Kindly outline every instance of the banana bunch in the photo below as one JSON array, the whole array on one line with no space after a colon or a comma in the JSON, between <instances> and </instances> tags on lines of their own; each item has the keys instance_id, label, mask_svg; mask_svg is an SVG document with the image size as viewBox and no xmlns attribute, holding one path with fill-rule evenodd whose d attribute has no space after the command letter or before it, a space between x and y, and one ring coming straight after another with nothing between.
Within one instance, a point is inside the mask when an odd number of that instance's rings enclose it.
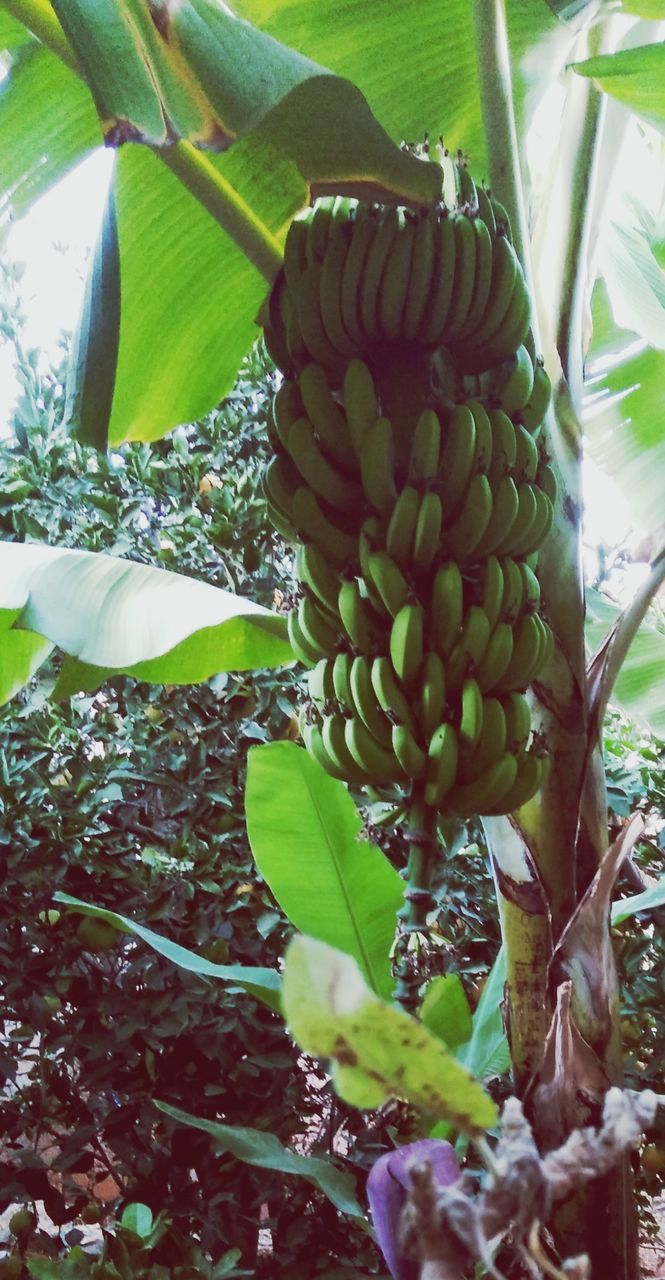
<instances>
[{"instance_id":1,"label":"banana bunch","mask_svg":"<svg viewBox=\"0 0 665 1280\"><path fill-rule=\"evenodd\" d=\"M267 303L266 342L285 378L273 401L269 430L274 453L265 473L264 492L273 524L296 546L295 587L288 623L292 649L309 670L302 729L305 745L327 772L356 786L416 788L427 807L462 816L510 812L526 802L541 785L547 763L540 735L533 734L526 691L550 656L554 637L542 614L536 555L551 527L557 482L538 436L550 397L549 378L535 354L525 281L512 245L506 211L458 164L455 197L431 212L381 207L340 198L321 200L289 228L283 268ZM414 366L427 374L408 384Z\"/></svg>"}]
</instances>

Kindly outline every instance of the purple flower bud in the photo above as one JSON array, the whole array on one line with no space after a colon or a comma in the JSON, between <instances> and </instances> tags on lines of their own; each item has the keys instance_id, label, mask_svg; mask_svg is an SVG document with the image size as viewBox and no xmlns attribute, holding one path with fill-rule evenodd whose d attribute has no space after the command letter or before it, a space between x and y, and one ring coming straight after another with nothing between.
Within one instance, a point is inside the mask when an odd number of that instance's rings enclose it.
<instances>
[{"instance_id":1,"label":"purple flower bud","mask_svg":"<svg viewBox=\"0 0 665 1280\"><path fill-rule=\"evenodd\" d=\"M410 1184L409 1168L416 1162L428 1161L434 1181L438 1186L449 1186L457 1180L460 1173L453 1147L446 1141L434 1139L423 1139L400 1147L381 1156L372 1167L367 1181L367 1192L371 1214L379 1245L394 1280L418 1280L419 1263L400 1254L399 1249L399 1225Z\"/></svg>"}]
</instances>

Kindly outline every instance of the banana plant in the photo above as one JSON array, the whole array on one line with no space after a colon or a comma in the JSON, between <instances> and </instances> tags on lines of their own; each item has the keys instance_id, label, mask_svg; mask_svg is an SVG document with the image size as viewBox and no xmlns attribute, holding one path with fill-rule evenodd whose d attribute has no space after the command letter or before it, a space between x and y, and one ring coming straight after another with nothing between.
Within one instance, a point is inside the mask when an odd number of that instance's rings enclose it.
<instances>
[{"instance_id":1,"label":"banana plant","mask_svg":"<svg viewBox=\"0 0 665 1280\"><path fill-rule=\"evenodd\" d=\"M554 391L545 431L560 496L538 568L555 648L531 692L552 763L539 793L512 815L485 818L504 944L508 1029L515 1089L534 1106L536 1136L553 1144L591 1115L566 1086L585 1067L586 1090L597 1096L623 1080L608 916L614 881L641 832L633 822L609 851L600 730L609 699L619 696L636 716L662 716L665 683L652 658L662 647L662 629L643 625L665 575L661 497L665 460L658 422L665 364L665 287L662 267L665 99L665 5L656 0L521 4L516 0L473 0L471 23L468 4L377 0L364 10L349 0L304 6L293 0L238 0L234 12L212 0L104 0L92 8L81 0L0 0L0 40L7 72L0 89L0 219L18 216L101 143L118 149L113 184L92 266L72 369L68 406L73 427L101 447L128 439L151 440L207 411L228 390L280 269L288 227L312 197L334 193L419 209L435 206L441 194L442 171L407 144L442 135L449 154L462 149L504 208L532 300L532 327ZM583 448L624 488L634 528L650 546L650 576L626 610L592 611L593 660L588 661L582 557ZM584 1190L552 1225L562 1256L588 1253L594 1275L638 1276L635 1208L626 1164ZM133 665L109 662L94 643L71 645L27 596L2 598L0 608L9 627L0 669L9 692L28 677L51 642L103 673ZM553 1044L561 1028L561 991L572 990L561 1058L552 1070ZM547 1131L538 1092L557 1101L558 1132ZM69 691L86 674L70 668ZM170 679L166 659L153 678ZM651 635L644 661L635 655Z\"/></svg>"}]
</instances>

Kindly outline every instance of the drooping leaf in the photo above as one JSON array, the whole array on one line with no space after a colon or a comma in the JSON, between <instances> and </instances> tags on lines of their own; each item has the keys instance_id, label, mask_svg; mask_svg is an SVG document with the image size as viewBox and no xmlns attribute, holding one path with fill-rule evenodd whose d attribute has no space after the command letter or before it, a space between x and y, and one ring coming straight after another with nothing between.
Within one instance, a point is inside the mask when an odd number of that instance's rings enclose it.
<instances>
[{"instance_id":1,"label":"drooping leaf","mask_svg":"<svg viewBox=\"0 0 665 1280\"><path fill-rule=\"evenodd\" d=\"M329 777L307 752L288 741L252 748L249 754L246 793L247 830L253 855L260 871L289 920L299 930L354 957L368 985L385 999L390 997L393 985L388 954L394 937L396 913L403 899L403 881L377 846L359 838L362 822L344 784Z\"/></svg>"},{"instance_id":2,"label":"drooping leaf","mask_svg":"<svg viewBox=\"0 0 665 1280\"><path fill-rule=\"evenodd\" d=\"M642 911L654 909L665 905L665 876L641 893L617 900L612 904L611 913L612 925L618 925Z\"/></svg>"},{"instance_id":3,"label":"drooping leaf","mask_svg":"<svg viewBox=\"0 0 665 1280\"><path fill-rule=\"evenodd\" d=\"M424 1026L443 1041L449 1049L457 1049L471 1038L473 1025L471 1012L460 976L454 972L434 978L427 986L421 1007L420 1016Z\"/></svg>"},{"instance_id":4,"label":"drooping leaf","mask_svg":"<svg viewBox=\"0 0 665 1280\"><path fill-rule=\"evenodd\" d=\"M108 441L108 427L114 391L119 341L121 288L114 185L110 182L99 234L89 265L82 311L72 353L67 384L68 397L65 412L66 423L72 427L81 442L105 451Z\"/></svg>"},{"instance_id":5,"label":"drooping leaf","mask_svg":"<svg viewBox=\"0 0 665 1280\"><path fill-rule=\"evenodd\" d=\"M471 1037L467 1045L461 1049L459 1057L471 1073L480 1080L504 1073L510 1066L510 1055L503 1022L502 1003L506 975L505 952L501 949L485 982L480 999L473 1015L473 1027Z\"/></svg>"},{"instance_id":6,"label":"drooping leaf","mask_svg":"<svg viewBox=\"0 0 665 1280\"><path fill-rule=\"evenodd\" d=\"M29 631L12 629L22 613L20 608L0 607L0 706L9 701L27 682L52 652L53 644L42 636Z\"/></svg>"},{"instance_id":7,"label":"drooping leaf","mask_svg":"<svg viewBox=\"0 0 665 1280\"><path fill-rule=\"evenodd\" d=\"M665 133L665 41L595 57L573 64L573 70L582 76L593 78L600 89L614 97L660 131Z\"/></svg>"},{"instance_id":8,"label":"drooping leaf","mask_svg":"<svg viewBox=\"0 0 665 1280\"><path fill-rule=\"evenodd\" d=\"M643 337L651 346L665 350L665 274L653 252L645 232L632 227L611 224L604 237L603 272L615 319L620 326Z\"/></svg>"},{"instance_id":9,"label":"drooping leaf","mask_svg":"<svg viewBox=\"0 0 665 1280\"><path fill-rule=\"evenodd\" d=\"M82 159L99 145L101 138L98 121L87 88L53 55L36 41L31 41L19 51L4 80L0 81L0 225L25 213L36 200L65 175Z\"/></svg>"},{"instance_id":10,"label":"drooping leaf","mask_svg":"<svg viewBox=\"0 0 665 1280\"><path fill-rule=\"evenodd\" d=\"M281 978L277 971L240 965L219 965L171 941L125 916L80 900L65 893L56 893L53 900L67 906L83 915L101 919L120 931L135 935L154 950L179 967L200 976L214 978L241 988L276 1012L280 1011Z\"/></svg>"},{"instance_id":11,"label":"drooping leaf","mask_svg":"<svg viewBox=\"0 0 665 1280\"><path fill-rule=\"evenodd\" d=\"M633 719L648 726L653 732L661 736L665 735L665 634L644 622L629 649L614 686L611 701ZM586 637L590 650L595 652L621 611L618 606L591 588L587 593Z\"/></svg>"},{"instance_id":12,"label":"drooping leaf","mask_svg":"<svg viewBox=\"0 0 665 1280\"><path fill-rule=\"evenodd\" d=\"M56 645L82 665L66 667L58 697L79 687L93 688L111 673L124 672L152 682L187 683L206 679L218 671L282 665L293 657L286 635L284 618L222 590L178 574L100 554L59 549L34 544L0 543L0 608L7 623L9 610L14 610L13 626ZM12 637L0 660L4 687L15 689L21 675L34 669L41 651L34 640L16 645Z\"/></svg>"},{"instance_id":13,"label":"drooping leaf","mask_svg":"<svg viewBox=\"0 0 665 1280\"><path fill-rule=\"evenodd\" d=\"M160 1111L183 1124L210 1134L218 1150L228 1152L240 1160L255 1167L267 1168L281 1173L305 1178L325 1194L339 1211L353 1217L364 1218L364 1213L356 1197L353 1176L337 1168L330 1159L300 1154L281 1143L275 1134L247 1127L227 1125L195 1116L157 1100L156 1105Z\"/></svg>"},{"instance_id":14,"label":"drooping leaf","mask_svg":"<svg viewBox=\"0 0 665 1280\"><path fill-rule=\"evenodd\" d=\"M402 1098L427 1111L433 1120L445 1120L467 1133L482 1131L494 1124L498 1115L494 1104L468 1072L445 1049L440 1041L404 1011L384 1003L368 988L354 959L316 940L299 936L292 941L285 956L283 996L283 1009L292 1034L306 1052L333 1059L333 1076L338 1093L348 1102L362 1108L374 1108L390 1097Z\"/></svg>"}]
</instances>

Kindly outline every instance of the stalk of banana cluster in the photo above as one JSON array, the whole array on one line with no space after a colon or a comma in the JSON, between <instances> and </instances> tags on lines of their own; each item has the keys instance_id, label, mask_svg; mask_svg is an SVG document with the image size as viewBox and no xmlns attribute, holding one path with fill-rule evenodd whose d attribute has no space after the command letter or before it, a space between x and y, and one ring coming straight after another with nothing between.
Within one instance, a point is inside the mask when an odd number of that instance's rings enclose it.
<instances>
[{"instance_id":1,"label":"stalk of banana cluster","mask_svg":"<svg viewBox=\"0 0 665 1280\"><path fill-rule=\"evenodd\" d=\"M470 816L510 813L536 794L547 764L541 736L533 735L526 693L551 653L553 638L542 611L536 557L551 525L557 486L539 435L549 399L549 379L535 355L525 280L510 241L505 211L458 166L456 207L449 195L439 209L418 212L337 198L319 201L291 226L282 271L267 306L266 342L285 379L274 400L269 434L275 451L264 478L269 511L278 529L295 544L297 588L288 621L292 648L309 670L309 695L302 726L304 744L327 772L351 785L405 798L406 887L395 960L398 1002L415 1009L419 976L413 972L413 934L425 934L432 900L429 888L439 814Z\"/></svg>"}]
</instances>

